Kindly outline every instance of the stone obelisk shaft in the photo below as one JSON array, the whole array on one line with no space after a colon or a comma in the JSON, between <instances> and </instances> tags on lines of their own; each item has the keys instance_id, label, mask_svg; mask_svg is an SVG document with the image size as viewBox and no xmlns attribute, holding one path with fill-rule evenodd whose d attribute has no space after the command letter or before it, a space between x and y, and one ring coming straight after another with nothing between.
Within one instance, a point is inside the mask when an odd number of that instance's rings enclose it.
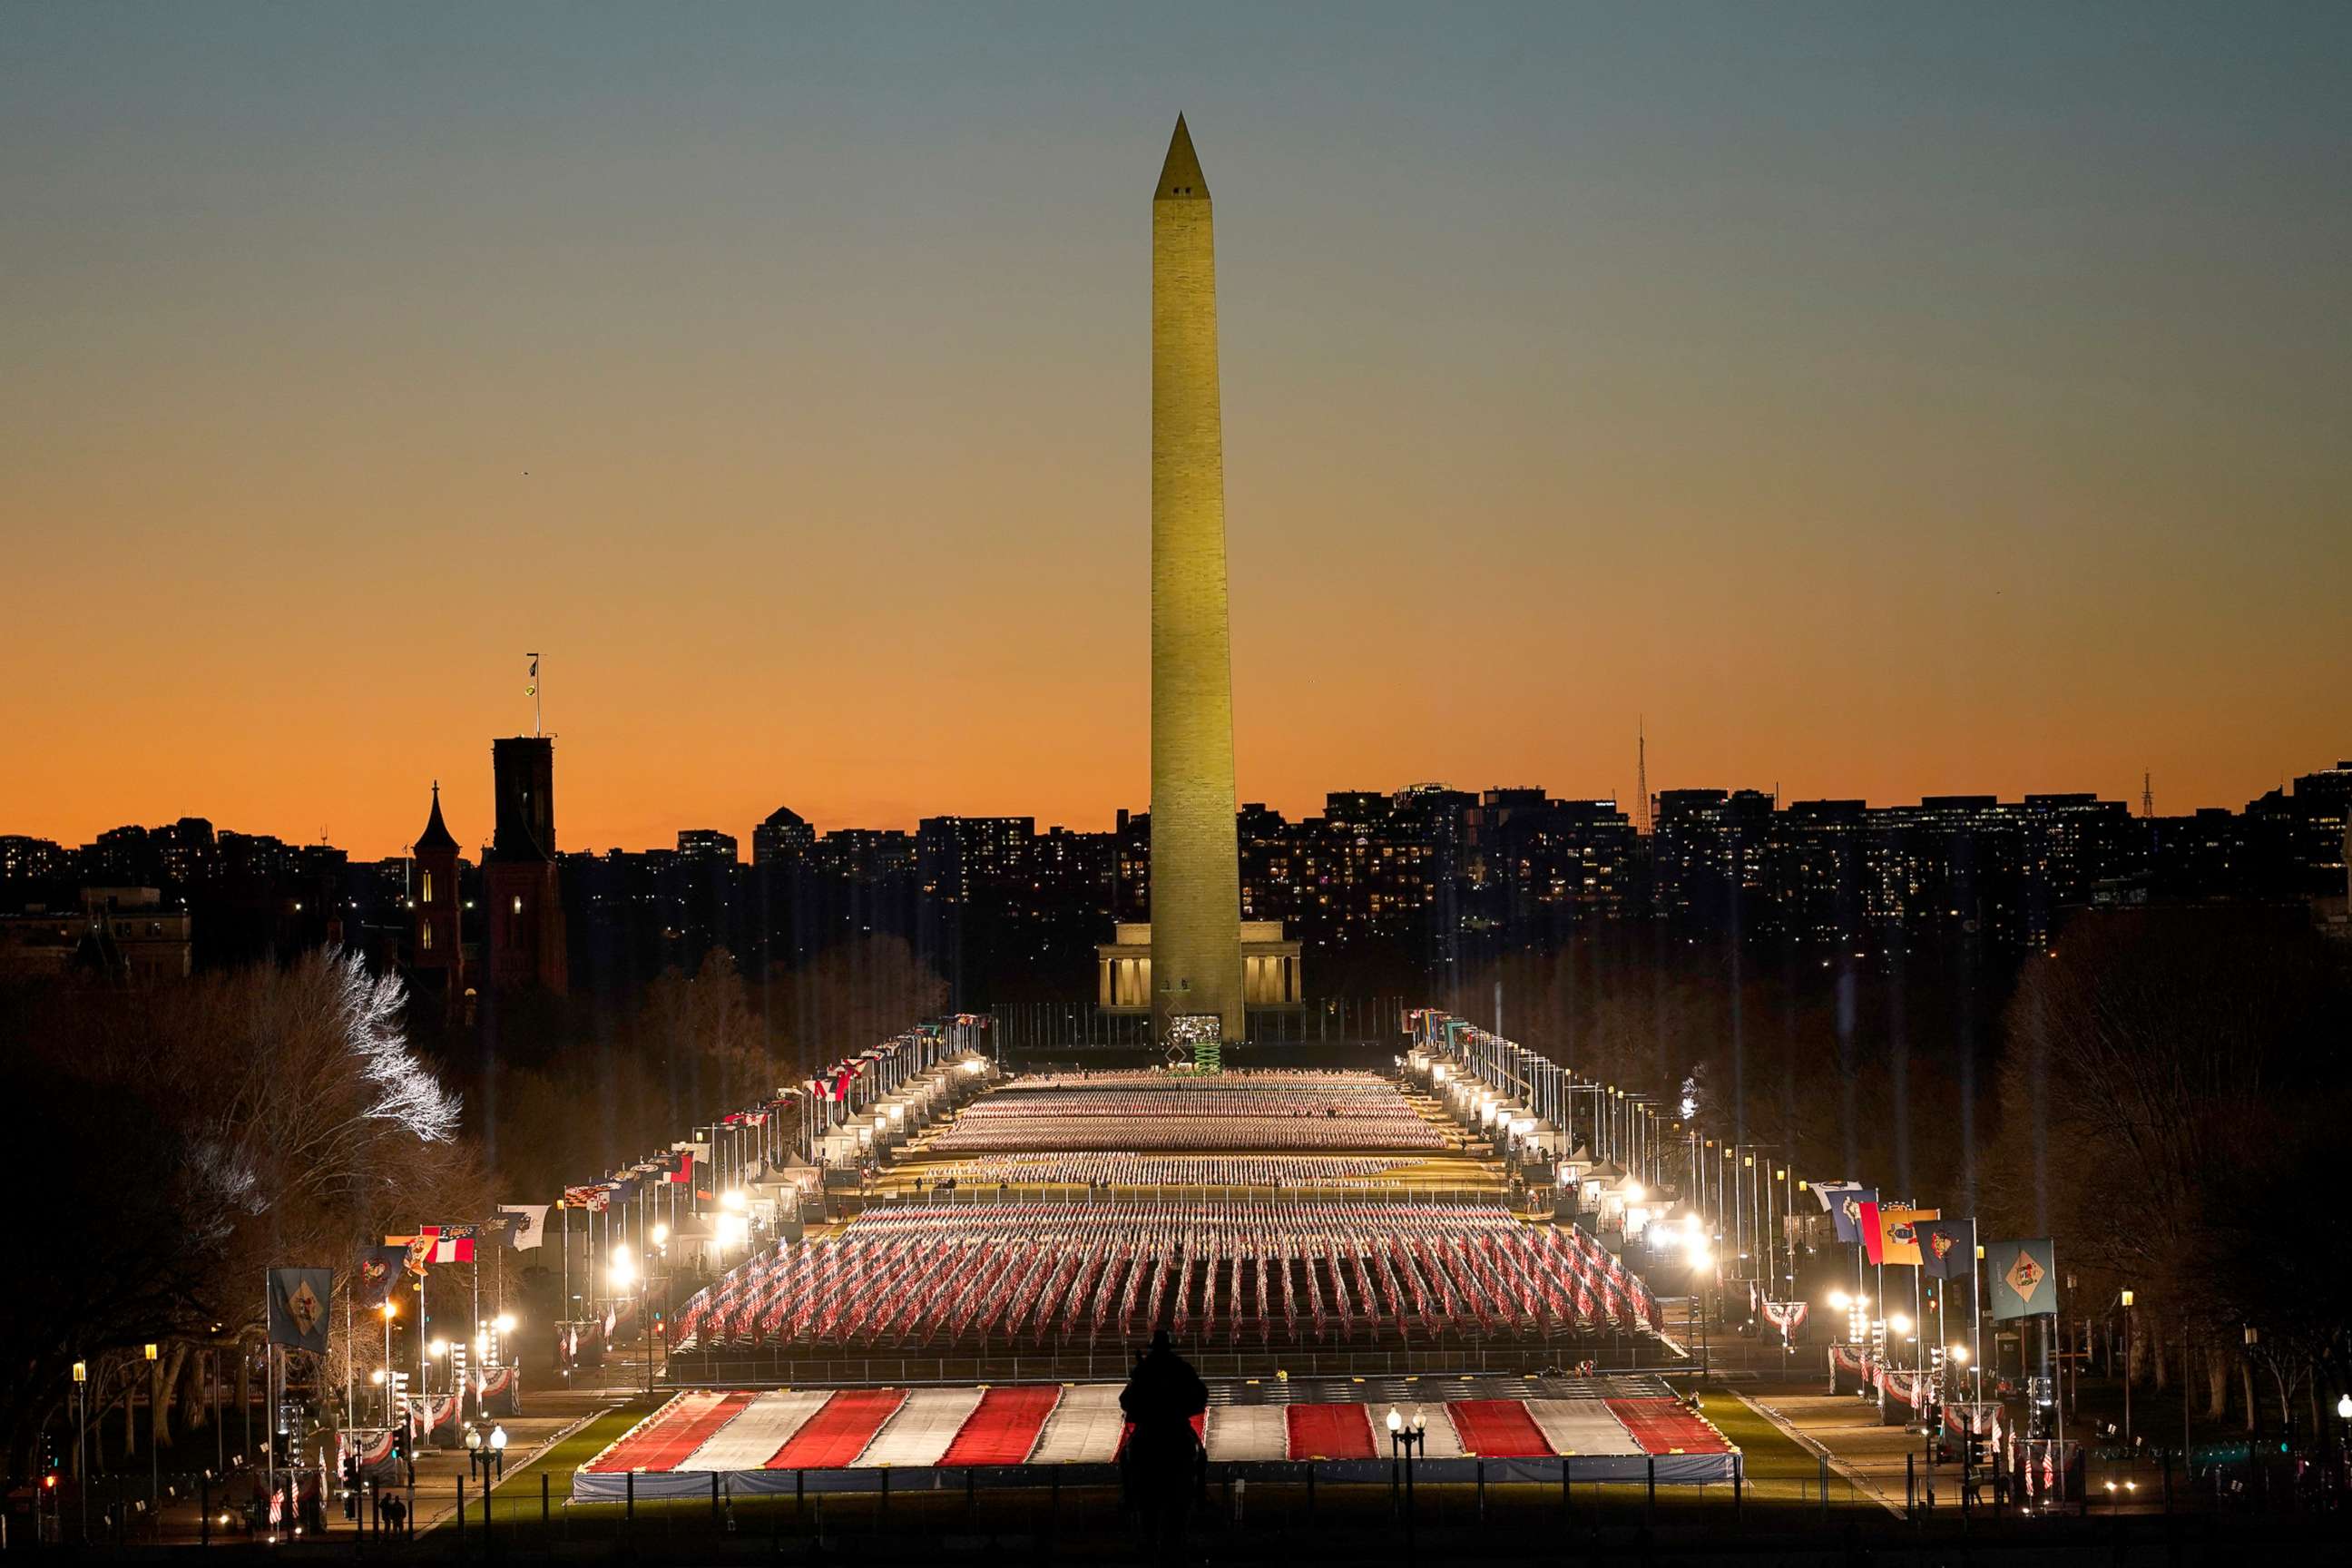
<instances>
[{"instance_id":1,"label":"stone obelisk shaft","mask_svg":"<svg viewBox=\"0 0 2352 1568\"><path fill-rule=\"evenodd\" d=\"M1152 205L1152 742L1150 905L1154 1033L1163 1040L1173 1015L1216 1015L1228 1041L1244 1037L1220 398L1212 205L1187 130L1180 116Z\"/></svg>"}]
</instances>

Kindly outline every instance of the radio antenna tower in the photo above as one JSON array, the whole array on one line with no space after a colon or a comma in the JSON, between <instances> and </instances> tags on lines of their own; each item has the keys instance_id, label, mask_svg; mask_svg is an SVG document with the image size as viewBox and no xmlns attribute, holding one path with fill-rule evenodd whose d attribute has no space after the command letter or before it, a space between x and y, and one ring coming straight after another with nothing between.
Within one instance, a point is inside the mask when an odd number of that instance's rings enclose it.
<instances>
[{"instance_id":1,"label":"radio antenna tower","mask_svg":"<svg viewBox=\"0 0 2352 1568\"><path fill-rule=\"evenodd\" d=\"M2152 775L2144 770L2141 803L2143 820L2152 820L2153 815Z\"/></svg>"},{"instance_id":2,"label":"radio antenna tower","mask_svg":"<svg viewBox=\"0 0 2352 1568\"><path fill-rule=\"evenodd\" d=\"M1652 831L1650 797L1646 783L1646 758L1645 717L1637 715L1637 792L1641 830L1645 836Z\"/></svg>"}]
</instances>

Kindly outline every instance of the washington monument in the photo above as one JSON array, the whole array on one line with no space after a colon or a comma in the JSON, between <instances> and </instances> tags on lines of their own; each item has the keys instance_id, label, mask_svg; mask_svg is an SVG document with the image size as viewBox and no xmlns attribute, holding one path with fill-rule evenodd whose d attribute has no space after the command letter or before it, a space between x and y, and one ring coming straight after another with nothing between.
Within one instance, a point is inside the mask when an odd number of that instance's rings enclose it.
<instances>
[{"instance_id":1,"label":"washington monument","mask_svg":"<svg viewBox=\"0 0 2352 1568\"><path fill-rule=\"evenodd\" d=\"M1153 1033L1164 1042L1177 1015L1214 1016L1227 1041L1244 1038L1220 396L1212 203L1186 125L1180 115L1155 193L1152 213L1152 336L1151 565L1152 694L1150 899Z\"/></svg>"}]
</instances>

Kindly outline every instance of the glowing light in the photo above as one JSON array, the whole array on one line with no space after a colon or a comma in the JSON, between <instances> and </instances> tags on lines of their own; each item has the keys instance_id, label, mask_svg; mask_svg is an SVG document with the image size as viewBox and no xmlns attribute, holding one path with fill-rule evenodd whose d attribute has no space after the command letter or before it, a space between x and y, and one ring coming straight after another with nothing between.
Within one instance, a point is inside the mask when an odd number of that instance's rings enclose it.
<instances>
[{"instance_id":1,"label":"glowing light","mask_svg":"<svg viewBox=\"0 0 2352 1568\"><path fill-rule=\"evenodd\" d=\"M1401 1432L1403 1426L1403 1418L1397 1407L1391 1406L1387 1413L1385 1423L1388 1431L1393 1434Z\"/></svg>"},{"instance_id":2,"label":"glowing light","mask_svg":"<svg viewBox=\"0 0 2352 1568\"><path fill-rule=\"evenodd\" d=\"M1853 1297L1840 1289L1832 1292L1828 1299L1828 1303L1833 1310L1847 1310L1853 1304Z\"/></svg>"}]
</instances>

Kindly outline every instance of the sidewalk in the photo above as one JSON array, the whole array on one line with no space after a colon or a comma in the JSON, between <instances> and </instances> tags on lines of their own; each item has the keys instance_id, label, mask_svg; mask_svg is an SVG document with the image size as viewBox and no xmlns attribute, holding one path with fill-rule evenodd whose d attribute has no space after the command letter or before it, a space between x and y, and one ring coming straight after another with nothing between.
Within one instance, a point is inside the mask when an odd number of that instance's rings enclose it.
<instances>
[{"instance_id":1,"label":"sidewalk","mask_svg":"<svg viewBox=\"0 0 2352 1568\"><path fill-rule=\"evenodd\" d=\"M1743 1399L1803 1446L1827 1454L1832 1468L1895 1513L1902 1513L1906 1497L1906 1459L1921 1452L1921 1438L1900 1426L1879 1426L1876 1405L1853 1396L1822 1394L1819 1379L1802 1383L1762 1383L1741 1392ZM1957 1474L1949 1478L1957 1504Z\"/></svg>"}]
</instances>

